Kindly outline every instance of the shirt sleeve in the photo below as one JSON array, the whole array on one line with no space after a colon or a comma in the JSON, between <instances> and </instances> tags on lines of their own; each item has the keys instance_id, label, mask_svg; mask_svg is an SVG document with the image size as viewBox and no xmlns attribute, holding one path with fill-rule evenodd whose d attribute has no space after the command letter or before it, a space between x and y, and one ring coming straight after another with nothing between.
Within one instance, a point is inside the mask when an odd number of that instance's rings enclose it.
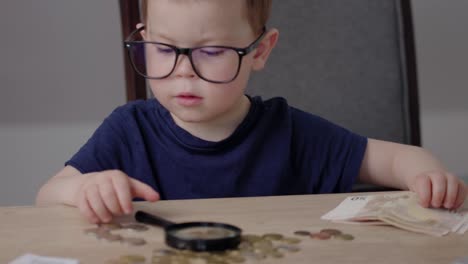
<instances>
[{"instance_id":1,"label":"shirt sleeve","mask_svg":"<svg viewBox=\"0 0 468 264\"><path fill-rule=\"evenodd\" d=\"M352 132L342 127L317 116L298 110L295 112L295 141L297 141L299 161L304 181L308 183L308 192L313 193L327 193L350 192L358 176L365 152L367 144L367 138Z\"/></svg>"},{"instance_id":2,"label":"shirt sleeve","mask_svg":"<svg viewBox=\"0 0 468 264\"><path fill-rule=\"evenodd\" d=\"M322 187L322 191L327 192L331 190L334 192L350 192L358 178L367 144L367 138L356 134L348 130L338 126L333 129L332 136L329 140L329 148L328 150L329 156L326 162L326 169L329 173L324 176L329 178L329 183L323 186Z\"/></svg>"}]
</instances>

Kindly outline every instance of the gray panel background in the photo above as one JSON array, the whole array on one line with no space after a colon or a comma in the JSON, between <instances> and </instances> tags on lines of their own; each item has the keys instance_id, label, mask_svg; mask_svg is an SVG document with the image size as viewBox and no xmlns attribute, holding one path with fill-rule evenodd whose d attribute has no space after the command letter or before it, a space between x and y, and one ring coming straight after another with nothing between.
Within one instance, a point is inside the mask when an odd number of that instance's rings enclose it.
<instances>
[{"instance_id":1,"label":"gray panel background","mask_svg":"<svg viewBox=\"0 0 468 264\"><path fill-rule=\"evenodd\" d=\"M365 0L353 1L331 0L324 1L310 0L295 0L291 1L274 1L272 16L269 26L278 28L280 33L279 41L264 71L254 74L247 93L264 97L281 96L287 98L290 104L326 118L365 136L375 138L401 142L410 142L406 135L406 117L405 84L402 79L402 66L400 44L399 22L400 18L394 0Z\"/></svg>"}]
</instances>

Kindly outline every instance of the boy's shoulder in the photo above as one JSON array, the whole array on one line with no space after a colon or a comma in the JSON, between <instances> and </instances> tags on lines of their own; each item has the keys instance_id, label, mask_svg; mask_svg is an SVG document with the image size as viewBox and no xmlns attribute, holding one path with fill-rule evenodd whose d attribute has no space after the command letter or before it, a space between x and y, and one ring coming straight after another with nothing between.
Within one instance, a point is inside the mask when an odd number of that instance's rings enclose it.
<instances>
[{"instance_id":1,"label":"boy's shoulder","mask_svg":"<svg viewBox=\"0 0 468 264\"><path fill-rule=\"evenodd\" d=\"M255 97L254 100L263 105L264 109L271 115L275 115L277 117L283 116L290 119L295 125L302 126L309 126L311 125L315 127L320 126L327 127L336 125L324 118L318 115L302 110L296 106L290 105L286 99L282 97L274 97L266 100L262 100L261 97Z\"/></svg>"}]
</instances>

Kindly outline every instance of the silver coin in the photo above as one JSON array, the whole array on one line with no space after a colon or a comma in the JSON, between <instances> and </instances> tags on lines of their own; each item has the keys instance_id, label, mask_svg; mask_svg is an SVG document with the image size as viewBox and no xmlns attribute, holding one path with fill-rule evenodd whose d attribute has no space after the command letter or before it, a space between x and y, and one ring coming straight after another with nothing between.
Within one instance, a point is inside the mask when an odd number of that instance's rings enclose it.
<instances>
[{"instance_id":1,"label":"silver coin","mask_svg":"<svg viewBox=\"0 0 468 264\"><path fill-rule=\"evenodd\" d=\"M294 233L295 235L304 236L309 236L310 234L310 232L309 231L299 230L300 231L295 231Z\"/></svg>"},{"instance_id":2,"label":"silver coin","mask_svg":"<svg viewBox=\"0 0 468 264\"><path fill-rule=\"evenodd\" d=\"M146 242L145 240L141 238L129 237L124 237L122 240L124 243L137 246L144 245L146 244Z\"/></svg>"},{"instance_id":3,"label":"silver coin","mask_svg":"<svg viewBox=\"0 0 468 264\"><path fill-rule=\"evenodd\" d=\"M139 232L147 231L149 229L146 225L135 223L132 223L128 224L124 224L122 225L122 229L127 229Z\"/></svg>"},{"instance_id":4,"label":"silver coin","mask_svg":"<svg viewBox=\"0 0 468 264\"><path fill-rule=\"evenodd\" d=\"M117 223L102 223L97 226L101 229L109 231L121 229L122 228L121 224Z\"/></svg>"}]
</instances>

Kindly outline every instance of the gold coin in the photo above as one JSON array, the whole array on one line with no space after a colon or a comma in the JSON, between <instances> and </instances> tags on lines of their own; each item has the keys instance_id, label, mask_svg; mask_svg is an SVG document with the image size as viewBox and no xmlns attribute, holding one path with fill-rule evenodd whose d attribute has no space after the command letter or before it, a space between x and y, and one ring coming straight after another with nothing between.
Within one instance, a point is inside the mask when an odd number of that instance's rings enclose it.
<instances>
[{"instance_id":1,"label":"gold coin","mask_svg":"<svg viewBox=\"0 0 468 264\"><path fill-rule=\"evenodd\" d=\"M295 235L304 236L309 236L310 234L310 232L309 231L299 230L300 231L295 231L294 233Z\"/></svg>"},{"instance_id":2,"label":"gold coin","mask_svg":"<svg viewBox=\"0 0 468 264\"><path fill-rule=\"evenodd\" d=\"M147 260L146 259L144 256L140 255L124 255L119 258L119 261L130 263L143 263Z\"/></svg>"},{"instance_id":3,"label":"gold coin","mask_svg":"<svg viewBox=\"0 0 468 264\"><path fill-rule=\"evenodd\" d=\"M163 256L172 255L176 254L176 252L172 250L168 249L156 249L154 250L153 251L153 256Z\"/></svg>"},{"instance_id":4,"label":"gold coin","mask_svg":"<svg viewBox=\"0 0 468 264\"><path fill-rule=\"evenodd\" d=\"M229 250L225 252L227 254L225 255L232 256L240 256L241 254L242 253L238 250Z\"/></svg>"},{"instance_id":5,"label":"gold coin","mask_svg":"<svg viewBox=\"0 0 468 264\"><path fill-rule=\"evenodd\" d=\"M258 249L256 249L251 253L253 253L253 257L258 260L265 259L267 256L268 255L264 252Z\"/></svg>"},{"instance_id":6,"label":"gold coin","mask_svg":"<svg viewBox=\"0 0 468 264\"><path fill-rule=\"evenodd\" d=\"M197 257L202 258L208 257L212 255L211 253L207 252L196 252Z\"/></svg>"},{"instance_id":7,"label":"gold coin","mask_svg":"<svg viewBox=\"0 0 468 264\"><path fill-rule=\"evenodd\" d=\"M190 259L186 257L176 256L172 256L171 258L170 256L171 262L169 263L174 264L188 264L190 263Z\"/></svg>"},{"instance_id":8,"label":"gold coin","mask_svg":"<svg viewBox=\"0 0 468 264\"><path fill-rule=\"evenodd\" d=\"M335 237L339 239L348 241L353 240L354 240L354 236L353 236L349 234L340 234L336 236Z\"/></svg>"},{"instance_id":9,"label":"gold coin","mask_svg":"<svg viewBox=\"0 0 468 264\"><path fill-rule=\"evenodd\" d=\"M282 253L277 250L275 250L271 252L270 251L269 256L272 256L274 258L283 258L284 256Z\"/></svg>"},{"instance_id":10,"label":"gold coin","mask_svg":"<svg viewBox=\"0 0 468 264\"><path fill-rule=\"evenodd\" d=\"M224 260L210 260L206 262L208 263L206 264L228 264L230 263Z\"/></svg>"},{"instance_id":11,"label":"gold coin","mask_svg":"<svg viewBox=\"0 0 468 264\"><path fill-rule=\"evenodd\" d=\"M324 233L321 232L317 233L311 233L310 236L312 239L323 240L327 240L331 238L331 235L327 233Z\"/></svg>"},{"instance_id":12,"label":"gold coin","mask_svg":"<svg viewBox=\"0 0 468 264\"><path fill-rule=\"evenodd\" d=\"M261 237L264 239L273 240L279 240L283 238L283 235L276 233L267 233L269 234L265 234Z\"/></svg>"},{"instance_id":13,"label":"gold coin","mask_svg":"<svg viewBox=\"0 0 468 264\"><path fill-rule=\"evenodd\" d=\"M162 256L158 257L153 256L151 262L154 264L171 264L172 262L171 257L169 256Z\"/></svg>"},{"instance_id":14,"label":"gold coin","mask_svg":"<svg viewBox=\"0 0 468 264\"><path fill-rule=\"evenodd\" d=\"M261 241L257 241L252 244L253 247L259 249L257 248L264 249L271 249L273 247L273 243L269 240L259 240Z\"/></svg>"},{"instance_id":15,"label":"gold coin","mask_svg":"<svg viewBox=\"0 0 468 264\"><path fill-rule=\"evenodd\" d=\"M301 242L301 240L297 238L293 238L287 237L282 239L281 238L281 242L289 244L297 244Z\"/></svg>"},{"instance_id":16,"label":"gold coin","mask_svg":"<svg viewBox=\"0 0 468 264\"><path fill-rule=\"evenodd\" d=\"M253 242L261 240L262 238L259 236L257 235L247 234L242 236L242 240L245 241Z\"/></svg>"},{"instance_id":17,"label":"gold coin","mask_svg":"<svg viewBox=\"0 0 468 264\"><path fill-rule=\"evenodd\" d=\"M227 256L226 259L227 260L231 262L238 263L242 263L246 261L247 260L243 257L239 255L240 256Z\"/></svg>"},{"instance_id":18,"label":"gold coin","mask_svg":"<svg viewBox=\"0 0 468 264\"><path fill-rule=\"evenodd\" d=\"M330 236L335 236L343 233L339 230L335 229L323 229L319 232L324 233L326 233L332 235Z\"/></svg>"},{"instance_id":19,"label":"gold coin","mask_svg":"<svg viewBox=\"0 0 468 264\"><path fill-rule=\"evenodd\" d=\"M288 252L296 252L300 251L300 248L298 246L292 245L282 244L277 246L277 249L280 250Z\"/></svg>"},{"instance_id":20,"label":"gold coin","mask_svg":"<svg viewBox=\"0 0 468 264\"><path fill-rule=\"evenodd\" d=\"M124 237L122 240L122 242L132 245L138 246L147 244L145 240L141 238L129 237Z\"/></svg>"}]
</instances>

